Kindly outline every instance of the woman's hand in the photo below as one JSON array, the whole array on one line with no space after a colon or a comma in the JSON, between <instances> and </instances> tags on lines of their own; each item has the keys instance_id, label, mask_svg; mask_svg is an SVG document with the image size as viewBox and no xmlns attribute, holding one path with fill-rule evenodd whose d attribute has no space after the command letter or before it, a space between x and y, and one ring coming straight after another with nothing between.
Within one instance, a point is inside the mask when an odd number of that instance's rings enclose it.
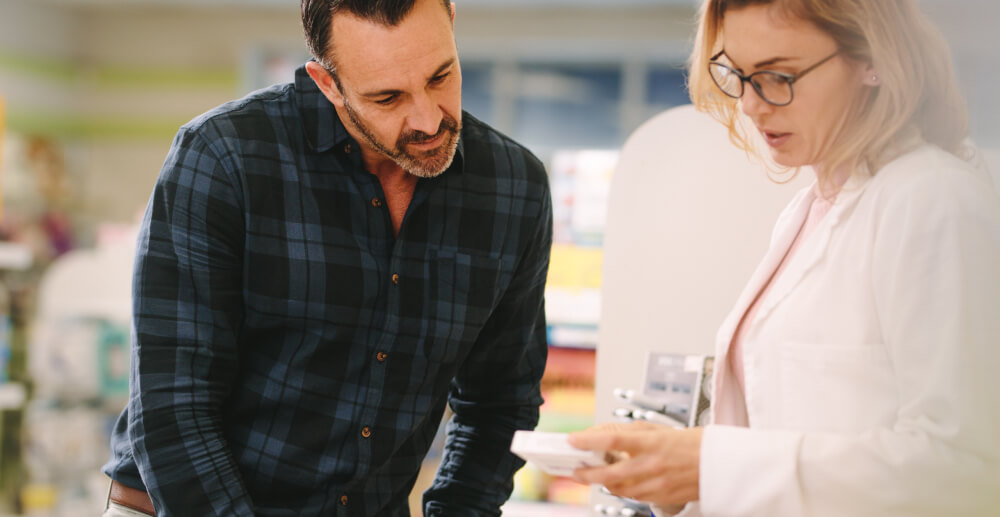
<instances>
[{"instance_id":1,"label":"woman's hand","mask_svg":"<svg viewBox=\"0 0 1000 517\"><path fill-rule=\"evenodd\" d=\"M663 505L682 505L699 499L699 469L702 428L674 429L642 422L627 424L606 424L569 435L570 444L580 449L624 453L622 459L609 466L582 468L575 471L574 476L578 481L589 484L602 484L615 495Z\"/></svg>"}]
</instances>

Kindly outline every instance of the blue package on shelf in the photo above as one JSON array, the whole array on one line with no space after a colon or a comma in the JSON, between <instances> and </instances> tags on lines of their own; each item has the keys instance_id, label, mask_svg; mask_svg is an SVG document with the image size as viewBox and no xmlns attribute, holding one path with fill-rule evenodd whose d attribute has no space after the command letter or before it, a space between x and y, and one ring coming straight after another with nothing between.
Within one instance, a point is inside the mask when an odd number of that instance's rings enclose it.
<instances>
[{"instance_id":1,"label":"blue package on shelf","mask_svg":"<svg viewBox=\"0 0 1000 517\"><path fill-rule=\"evenodd\" d=\"M10 317L5 314L0 317L0 383L6 383L9 379L9 373L8 371L11 358L11 324Z\"/></svg>"}]
</instances>

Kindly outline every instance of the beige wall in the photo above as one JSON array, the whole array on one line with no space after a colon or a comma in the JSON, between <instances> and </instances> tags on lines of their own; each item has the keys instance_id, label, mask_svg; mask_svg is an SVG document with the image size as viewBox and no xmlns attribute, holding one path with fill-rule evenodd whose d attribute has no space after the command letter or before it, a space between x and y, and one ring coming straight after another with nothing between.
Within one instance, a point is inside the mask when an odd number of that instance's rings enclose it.
<instances>
[{"instance_id":1,"label":"beige wall","mask_svg":"<svg viewBox=\"0 0 1000 517\"><path fill-rule=\"evenodd\" d=\"M125 118L141 114L160 124L178 125L217 105L239 96L238 80L226 82L225 75L237 78L247 47L259 44L293 46L301 40L296 9L272 9L234 13L231 9L131 8L80 8L78 18L82 28L80 51L84 61L93 66L140 67L155 79L109 81L91 88L86 111L90 114ZM94 219L129 220L144 206L170 144L169 134L134 139L112 138L95 139L87 147L85 205L87 213ZM222 80L171 82L169 75L179 72L196 76L216 74L223 76ZM156 67L163 69L166 84L155 84Z\"/></svg>"},{"instance_id":2,"label":"beige wall","mask_svg":"<svg viewBox=\"0 0 1000 517\"><path fill-rule=\"evenodd\" d=\"M109 135L69 139L82 148L71 153L84 220L128 220L144 202L169 146L169 133L183 122L212 107L243 94L240 72L253 48L305 53L295 1L287 7L253 8L169 6L122 7L62 0L0 0L0 56L6 56L8 63L0 62L0 94L6 96L10 112L38 112L49 118L80 119L89 128L97 121L114 126ZM456 34L464 59L501 58L623 62L635 58L679 63L685 56L695 14L693 8L663 7L580 9L568 8L464 8L459 0ZM973 126L988 146L1000 146L997 105L992 85L1000 84L1000 65L990 40L992 16L971 16L968 10L952 9L955 3L926 2L952 42L973 109ZM10 66L10 56L50 61L78 72L71 79L54 72L26 71ZM131 136L121 128L132 126L154 128ZM993 1L980 8L998 10Z\"/></svg>"},{"instance_id":3,"label":"beige wall","mask_svg":"<svg viewBox=\"0 0 1000 517\"><path fill-rule=\"evenodd\" d=\"M79 68L80 74L70 81L0 68L0 90L19 110L44 113L49 117L82 117L84 122L104 121L113 125L146 124L161 128L156 136L124 136L120 126L113 136L70 138L75 147L72 166L82 219L86 226L101 220L128 221L144 205L170 143L169 134L162 134L162 127L173 128L208 109L243 94L240 72L250 53L257 49L305 53L297 6L286 8L204 8L157 6L132 7L77 7L75 2L0 0L0 52L33 58L56 59ZM456 34L463 57L470 59L503 56L520 59L599 60L618 62L636 54L667 62L682 59L693 11L673 8L648 8L587 10L571 9L462 9L460 2ZM206 76L210 80L190 79L194 76ZM162 84L154 79L162 73Z\"/></svg>"}]
</instances>

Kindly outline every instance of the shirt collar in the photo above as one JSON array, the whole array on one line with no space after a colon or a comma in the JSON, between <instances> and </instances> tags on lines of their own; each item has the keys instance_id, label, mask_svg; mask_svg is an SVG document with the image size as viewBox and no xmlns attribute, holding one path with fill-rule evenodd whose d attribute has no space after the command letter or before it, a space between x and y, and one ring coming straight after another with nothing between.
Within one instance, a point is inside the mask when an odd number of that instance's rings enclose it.
<instances>
[{"instance_id":1,"label":"shirt collar","mask_svg":"<svg viewBox=\"0 0 1000 517\"><path fill-rule=\"evenodd\" d=\"M460 136L457 144L456 153L452 164L448 171L462 172L464 169L465 160L464 159L464 130ZM463 120L469 119L463 111Z\"/></svg>"},{"instance_id":2,"label":"shirt collar","mask_svg":"<svg viewBox=\"0 0 1000 517\"><path fill-rule=\"evenodd\" d=\"M340 119L333 105L323 94L302 65L296 70L294 85L297 106L303 125L306 141L313 150L320 153L326 152L352 138ZM454 161L449 171L453 170L457 172L464 170L464 135L460 135ZM463 119L468 120L468 116L463 112Z\"/></svg>"},{"instance_id":3,"label":"shirt collar","mask_svg":"<svg viewBox=\"0 0 1000 517\"><path fill-rule=\"evenodd\" d=\"M304 64L296 70L294 84L296 103L302 122L305 136L308 145L315 151L321 153L328 151L339 144L351 138L341 121L332 103L325 97L307 72Z\"/></svg>"}]
</instances>

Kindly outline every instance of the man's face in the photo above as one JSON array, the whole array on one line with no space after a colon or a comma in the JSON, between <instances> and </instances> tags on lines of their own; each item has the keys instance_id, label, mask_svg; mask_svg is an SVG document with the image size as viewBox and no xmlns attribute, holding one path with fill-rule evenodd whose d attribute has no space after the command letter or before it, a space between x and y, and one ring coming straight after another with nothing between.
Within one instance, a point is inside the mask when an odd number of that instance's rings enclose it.
<instances>
[{"instance_id":1,"label":"man's face","mask_svg":"<svg viewBox=\"0 0 1000 517\"><path fill-rule=\"evenodd\" d=\"M452 19L439 0L418 0L411 11L395 28L360 19L348 13L334 15L333 23L333 46L340 87L327 81L326 89L315 73L315 63L310 63L310 74L334 105L352 136L372 151L391 160L405 170L419 177L432 177L443 173L453 160L461 128L461 73L453 34Z\"/></svg>"}]
</instances>

